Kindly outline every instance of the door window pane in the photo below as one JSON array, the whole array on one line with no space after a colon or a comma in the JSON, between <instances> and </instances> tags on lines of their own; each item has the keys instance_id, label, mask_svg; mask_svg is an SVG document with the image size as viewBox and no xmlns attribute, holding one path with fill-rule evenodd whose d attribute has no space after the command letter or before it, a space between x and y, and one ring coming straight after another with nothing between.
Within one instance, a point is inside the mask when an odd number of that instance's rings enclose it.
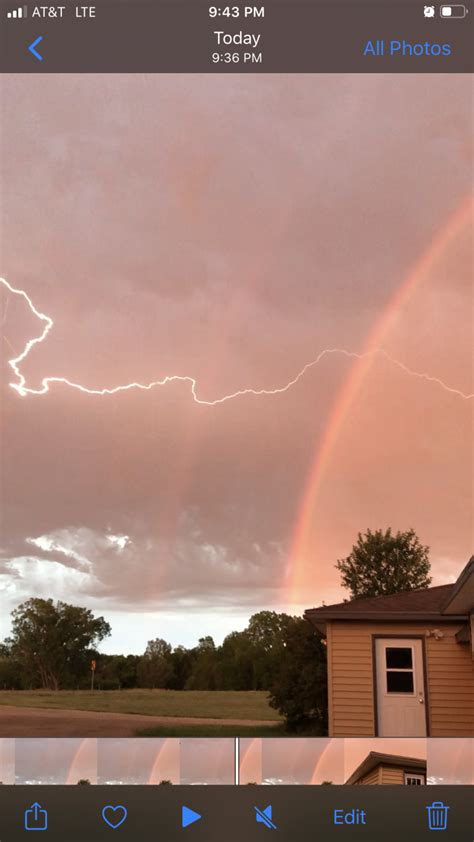
<instances>
[{"instance_id":1,"label":"door window pane","mask_svg":"<svg viewBox=\"0 0 474 842\"><path fill-rule=\"evenodd\" d=\"M386 665L388 669L412 669L413 665L412 660L412 649L409 647L390 647L386 649Z\"/></svg>"},{"instance_id":2,"label":"door window pane","mask_svg":"<svg viewBox=\"0 0 474 842\"><path fill-rule=\"evenodd\" d=\"M387 670L387 693L413 693L414 689L413 672L400 672Z\"/></svg>"}]
</instances>

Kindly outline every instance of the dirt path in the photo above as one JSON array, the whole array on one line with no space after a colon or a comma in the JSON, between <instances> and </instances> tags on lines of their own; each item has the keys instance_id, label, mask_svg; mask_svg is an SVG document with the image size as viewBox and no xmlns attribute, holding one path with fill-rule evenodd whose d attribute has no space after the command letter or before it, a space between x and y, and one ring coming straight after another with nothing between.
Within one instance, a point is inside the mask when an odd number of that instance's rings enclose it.
<instances>
[{"instance_id":1,"label":"dirt path","mask_svg":"<svg viewBox=\"0 0 474 842\"><path fill-rule=\"evenodd\" d=\"M182 717L172 717L116 713L17 707L0 705L0 737L128 737L135 736L138 730L163 725L179 727L189 725L213 725L254 726L271 729L277 723L269 721Z\"/></svg>"}]
</instances>

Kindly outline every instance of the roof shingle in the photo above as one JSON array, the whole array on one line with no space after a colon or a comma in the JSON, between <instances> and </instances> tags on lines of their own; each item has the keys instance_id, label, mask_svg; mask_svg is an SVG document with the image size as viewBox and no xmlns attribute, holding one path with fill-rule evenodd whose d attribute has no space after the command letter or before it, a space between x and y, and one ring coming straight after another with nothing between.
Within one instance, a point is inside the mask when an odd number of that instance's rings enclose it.
<instances>
[{"instance_id":1,"label":"roof shingle","mask_svg":"<svg viewBox=\"0 0 474 842\"><path fill-rule=\"evenodd\" d=\"M454 584L443 585L423 590L405 592L383 596L367 597L317 608L309 609L306 613L312 615L328 616L333 613L342 614L360 614L364 616L383 613L414 613L418 614L423 613L431 614L440 612L454 586Z\"/></svg>"}]
</instances>

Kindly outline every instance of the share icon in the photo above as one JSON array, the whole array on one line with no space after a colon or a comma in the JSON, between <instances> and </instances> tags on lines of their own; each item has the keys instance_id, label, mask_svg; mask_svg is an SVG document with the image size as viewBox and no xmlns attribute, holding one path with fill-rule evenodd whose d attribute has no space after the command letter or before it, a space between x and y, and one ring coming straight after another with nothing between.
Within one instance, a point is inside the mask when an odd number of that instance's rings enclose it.
<instances>
[{"instance_id":1,"label":"share icon","mask_svg":"<svg viewBox=\"0 0 474 842\"><path fill-rule=\"evenodd\" d=\"M277 829L277 825L273 822L272 815L272 806L270 805L263 810L259 809L258 807L254 807L256 814L256 822L265 824L265 826L271 829Z\"/></svg>"}]
</instances>

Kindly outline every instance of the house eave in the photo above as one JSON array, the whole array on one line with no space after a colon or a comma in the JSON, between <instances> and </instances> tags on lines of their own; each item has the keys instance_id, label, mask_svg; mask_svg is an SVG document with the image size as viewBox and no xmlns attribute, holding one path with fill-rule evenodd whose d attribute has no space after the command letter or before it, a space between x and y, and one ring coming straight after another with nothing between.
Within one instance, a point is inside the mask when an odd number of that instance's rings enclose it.
<instances>
[{"instance_id":1,"label":"house eave","mask_svg":"<svg viewBox=\"0 0 474 842\"><path fill-rule=\"evenodd\" d=\"M369 774L374 770L382 766L397 769L403 769L404 772L411 773L423 773L426 777L427 763L425 759L397 756L384 755L377 752L370 752L369 754L355 770L345 782L345 785L352 785Z\"/></svg>"},{"instance_id":2,"label":"house eave","mask_svg":"<svg viewBox=\"0 0 474 842\"><path fill-rule=\"evenodd\" d=\"M455 615L445 615L437 613L426 614L405 612L394 613L384 612L375 612L363 614L356 612L343 611L339 612L331 612L327 614L319 613L318 609L310 610L305 611L305 618L309 620L313 625L317 626L333 620L342 621L361 622L365 623L374 621L388 623L408 622L451 623L466 623L470 616L465 614Z\"/></svg>"},{"instance_id":3,"label":"house eave","mask_svg":"<svg viewBox=\"0 0 474 842\"><path fill-rule=\"evenodd\" d=\"M444 613L448 614L450 610L450 606L455 605L455 610L461 608L463 611L465 607L467 611L474 609L473 601L474 587L474 555L473 555L455 583L451 592L447 598L442 604L441 609Z\"/></svg>"}]
</instances>

